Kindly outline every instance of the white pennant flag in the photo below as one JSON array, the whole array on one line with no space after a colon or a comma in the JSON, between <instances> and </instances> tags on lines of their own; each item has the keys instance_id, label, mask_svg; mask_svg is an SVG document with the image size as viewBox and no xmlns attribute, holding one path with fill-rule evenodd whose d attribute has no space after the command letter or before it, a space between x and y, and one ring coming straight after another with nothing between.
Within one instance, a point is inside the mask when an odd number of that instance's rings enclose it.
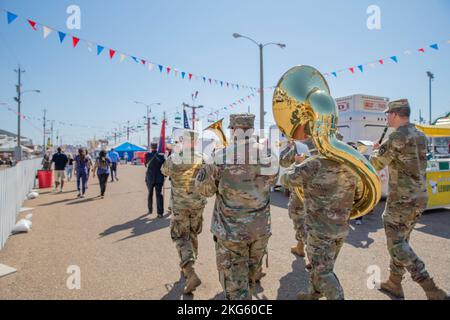
<instances>
[{"instance_id":1,"label":"white pennant flag","mask_svg":"<svg viewBox=\"0 0 450 320\"><path fill-rule=\"evenodd\" d=\"M404 50L404 54L409 55L411 54L411 51L410 50L406 50L405 52Z\"/></svg>"},{"instance_id":2,"label":"white pennant flag","mask_svg":"<svg viewBox=\"0 0 450 320\"><path fill-rule=\"evenodd\" d=\"M44 26L43 27L43 36L45 40L50 34L51 34L53 30L51 28Z\"/></svg>"},{"instance_id":3,"label":"white pennant flag","mask_svg":"<svg viewBox=\"0 0 450 320\"><path fill-rule=\"evenodd\" d=\"M374 69L375 65L374 63L370 63L369 65L372 69L373 67Z\"/></svg>"},{"instance_id":4,"label":"white pennant flag","mask_svg":"<svg viewBox=\"0 0 450 320\"><path fill-rule=\"evenodd\" d=\"M126 57L126 55L122 53L120 53L120 63L122 63Z\"/></svg>"},{"instance_id":5,"label":"white pennant flag","mask_svg":"<svg viewBox=\"0 0 450 320\"><path fill-rule=\"evenodd\" d=\"M87 48L89 52L92 52L93 50L93 43L89 42L87 42Z\"/></svg>"},{"instance_id":6,"label":"white pennant flag","mask_svg":"<svg viewBox=\"0 0 450 320\"><path fill-rule=\"evenodd\" d=\"M155 65L154 64L149 62L148 64L148 68L151 72L153 70Z\"/></svg>"}]
</instances>

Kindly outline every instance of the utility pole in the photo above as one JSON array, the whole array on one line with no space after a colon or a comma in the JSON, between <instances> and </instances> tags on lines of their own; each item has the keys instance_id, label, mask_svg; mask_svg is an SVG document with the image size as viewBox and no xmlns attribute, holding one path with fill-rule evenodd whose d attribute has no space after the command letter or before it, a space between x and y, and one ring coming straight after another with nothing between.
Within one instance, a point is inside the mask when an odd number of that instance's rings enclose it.
<instances>
[{"instance_id":1,"label":"utility pole","mask_svg":"<svg viewBox=\"0 0 450 320\"><path fill-rule=\"evenodd\" d=\"M199 106L192 106L187 104L183 102L183 107L186 108L191 108L192 110L192 130L195 130L195 121L196 109L204 108L205 107L201 105Z\"/></svg>"},{"instance_id":2,"label":"utility pole","mask_svg":"<svg viewBox=\"0 0 450 320\"><path fill-rule=\"evenodd\" d=\"M430 126L432 123L432 107L431 90L431 83L434 78L434 74L429 71L427 71L427 75L429 78L429 122Z\"/></svg>"},{"instance_id":3,"label":"utility pole","mask_svg":"<svg viewBox=\"0 0 450 320\"><path fill-rule=\"evenodd\" d=\"M129 125L130 121L128 119L127 124L127 141L129 141L129 129L130 129Z\"/></svg>"},{"instance_id":4,"label":"utility pole","mask_svg":"<svg viewBox=\"0 0 450 320\"><path fill-rule=\"evenodd\" d=\"M151 110L149 106L147 106L147 150L150 151L151 141L151 121L150 116Z\"/></svg>"},{"instance_id":5,"label":"utility pole","mask_svg":"<svg viewBox=\"0 0 450 320\"><path fill-rule=\"evenodd\" d=\"M56 121L52 120L51 121L51 145L53 149L54 144L54 140L53 138L54 136L53 131L54 133L53 129L54 123Z\"/></svg>"},{"instance_id":6,"label":"utility pole","mask_svg":"<svg viewBox=\"0 0 450 320\"><path fill-rule=\"evenodd\" d=\"M18 105L18 119L17 140L17 146L16 159L17 161L21 161L22 157L21 142L21 85L22 87L21 80L21 74L25 72L25 70L21 69L20 65L19 68L14 70L14 71L18 73L18 83L16 87L17 95L15 99Z\"/></svg>"},{"instance_id":7,"label":"utility pole","mask_svg":"<svg viewBox=\"0 0 450 320\"><path fill-rule=\"evenodd\" d=\"M114 147L117 143L117 130L115 130L114 133Z\"/></svg>"},{"instance_id":8,"label":"utility pole","mask_svg":"<svg viewBox=\"0 0 450 320\"><path fill-rule=\"evenodd\" d=\"M45 154L46 150L46 115L47 109L44 109L43 112L44 113L43 118L43 154Z\"/></svg>"}]
</instances>

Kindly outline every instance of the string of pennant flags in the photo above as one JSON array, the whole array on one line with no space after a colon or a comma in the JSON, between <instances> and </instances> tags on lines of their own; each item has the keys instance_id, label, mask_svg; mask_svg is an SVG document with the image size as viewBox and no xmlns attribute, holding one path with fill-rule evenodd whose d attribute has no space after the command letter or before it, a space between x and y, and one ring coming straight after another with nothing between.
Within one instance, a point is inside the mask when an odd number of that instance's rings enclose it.
<instances>
[{"instance_id":1,"label":"string of pennant flags","mask_svg":"<svg viewBox=\"0 0 450 320\"><path fill-rule=\"evenodd\" d=\"M44 39L46 39L53 33L57 33L59 41L62 45L66 38L71 39L72 47L76 48L80 42L84 42L87 48L91 52L96 52L97 56L99 56L106 51L111 61L118 56L119 62L121 63L128 59L132 59L135 63L147 68L151 71L156 70L163 74L163 73L186 80L193 81L191 80L202 81L206 84L218 86L222 88L238 89L249 89L256 92L257 88L228 81L215 79L210 77L194 74L193 72L183 71L177 68L150 61L149 59L137 57L138 56L130 54L112 48L108 48L93 41L83 39L69 33L60 31L47 25L42 24L33 19L24 18L32 29L37 32L39 27L41 27ZM18 15L10 11L0 8L0 10L5 12L8 25L14 23L19 17Z\"/></svg>"}]
</instances>

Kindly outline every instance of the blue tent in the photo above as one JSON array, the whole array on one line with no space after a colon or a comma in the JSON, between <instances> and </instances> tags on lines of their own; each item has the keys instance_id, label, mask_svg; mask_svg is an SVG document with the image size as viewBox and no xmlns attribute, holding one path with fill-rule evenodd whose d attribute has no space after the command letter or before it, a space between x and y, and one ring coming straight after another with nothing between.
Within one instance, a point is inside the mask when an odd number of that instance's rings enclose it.
<instances>
[{"instance_id":1,"label":"blue tent","mask_svg":"<svg viewBox=\"0 0 450 320\"><path fill-rule=\"evenodd\" d=\"M121 144L116 147L114 147L114 149L119 155L122 160L124 158L124 154L127 153L128 155L128 160L130 161L132 160L134 156L134 152L139 151L146 151L146 148L134 144L128 143L130 142L126 142L122 144Z\"/></svg>"}]
</instances>

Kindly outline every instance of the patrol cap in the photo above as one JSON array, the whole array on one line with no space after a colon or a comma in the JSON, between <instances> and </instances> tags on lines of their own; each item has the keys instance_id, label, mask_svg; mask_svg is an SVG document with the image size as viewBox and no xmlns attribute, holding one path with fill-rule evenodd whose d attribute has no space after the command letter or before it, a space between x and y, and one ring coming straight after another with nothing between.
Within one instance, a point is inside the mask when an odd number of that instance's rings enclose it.
<instances>
[{"instance_id":1,"label":"patrol cap","mask_svg":"<svg viewBox=\"0 0 450 320\"><path fill-rule=\"evenodd\" d=\"M391 112L401 108L408 108L410 111L410 106L408 100L406 99L399 99L401 100L397 100L389 102L388 107L384 112Z\"/></svg>"},{"instance_id":2,"label":"patrol cap","mask_svg":"<svg viewBox=\"0 0 450 320\"><path fill-rule=\"evenodd\" d=\"M254 125L255 115L248 113L243 113L241 114L231 114L230 117L229 129L238 128L243 128L245 129L254 128Z\"/></svg>"},{"instance_id":3,"label":"patrol cap","mask_svg":"<svg viewBox=\"0 0 450 320\"><path fill-rule=\"evenodd\" d=\"M156 143L151 143L151 149L157 149L158 148L158 144Z\"/></svg>"}]
</instances>

